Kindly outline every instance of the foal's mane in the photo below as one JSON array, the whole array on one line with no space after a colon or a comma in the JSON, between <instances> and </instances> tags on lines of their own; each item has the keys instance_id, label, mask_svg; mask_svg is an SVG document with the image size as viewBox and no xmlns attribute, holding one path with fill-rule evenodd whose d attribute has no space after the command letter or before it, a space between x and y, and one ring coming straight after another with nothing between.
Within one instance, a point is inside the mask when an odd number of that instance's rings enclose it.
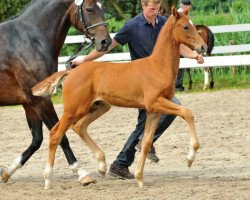
<instances>
[{"instance_id":1,"label":"foal's mane","mask_svg":"<svg viewBox=\"0 0 250 200\"><path fill-rule=\"evenodd\" d=\"M166 22L163 26L160 32L156 41L156 43L153 51L151 55L155 54L153 53L160 50L156 50L162 47L161 46L159 43L162 41L162 37L163 38L169 42L173 42L173 38L171 34L177 23L182 17L186 17L187 16L181 13L178 13L178 17L176 18L172 13L169 17ZM166 36L167 34L167 38Z\"/></svg>"}]
</instances>

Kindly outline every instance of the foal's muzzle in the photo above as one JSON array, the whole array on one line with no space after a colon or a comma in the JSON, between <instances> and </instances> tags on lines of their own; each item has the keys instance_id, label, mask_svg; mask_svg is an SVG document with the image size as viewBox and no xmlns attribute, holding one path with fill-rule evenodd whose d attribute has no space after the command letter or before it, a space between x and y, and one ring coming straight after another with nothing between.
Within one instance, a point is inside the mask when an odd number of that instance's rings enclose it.
<instances>
[{"instance_id":1,"label":"foal's muzzle","mask_svg":"<svg viewBox=\"0 0 250 200\"><path fill-rule=\"evenodd\" d=\"M199 47L195 48L195 51L200 54L208 52L207 51L207 46L208 45L204 44Z\"/></svg>"}]
</instances>

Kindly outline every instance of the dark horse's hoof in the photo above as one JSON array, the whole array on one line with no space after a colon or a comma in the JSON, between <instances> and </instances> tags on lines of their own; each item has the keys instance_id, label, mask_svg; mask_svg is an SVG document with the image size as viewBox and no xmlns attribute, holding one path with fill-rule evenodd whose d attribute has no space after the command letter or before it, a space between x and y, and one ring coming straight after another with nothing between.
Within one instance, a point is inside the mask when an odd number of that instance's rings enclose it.
<instances>
[{"instance_id":1,"label":"dark horse's hoof","mask_svg":"<svg viewBox=\"0 0 250 200\"><path fill-rule=\"evenodd\" d=\"M0 168L0 172L1 178L4 183L7 183L10 177L9 173L7 172L8 171L3 168Z\"/></svg>"},{"instance_id":2,"label":"dark horse's hoof","mask_svg":"<svg viewBox=\"0 0 250 200\"><path fill-rule=\"evenodd\" d=\"M83 177L80 181L80 183L84 186L86 186L93 183L96 183L96 180L92 178L93 177L86 175L88 176Z\"/></svg>"}]
</instances>

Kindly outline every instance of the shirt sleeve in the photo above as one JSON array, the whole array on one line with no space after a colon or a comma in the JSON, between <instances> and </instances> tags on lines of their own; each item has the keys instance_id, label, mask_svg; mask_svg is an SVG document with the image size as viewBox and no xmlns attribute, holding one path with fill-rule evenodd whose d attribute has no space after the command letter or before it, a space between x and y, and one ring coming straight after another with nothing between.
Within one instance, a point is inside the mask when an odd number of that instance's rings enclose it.
<instances>
[{"instance_id":1,"label":"shirt sleeve","mask_svg":"<svg viewBox=\"0 0 250 200\"><path fill-rule=\"evenodd\" d=\"M115 41L117 41L119 44L124 45L130 42L131 38L131 33L129 23L126 23L116 34L114 37Z\"/></svg>"}]
</instances>

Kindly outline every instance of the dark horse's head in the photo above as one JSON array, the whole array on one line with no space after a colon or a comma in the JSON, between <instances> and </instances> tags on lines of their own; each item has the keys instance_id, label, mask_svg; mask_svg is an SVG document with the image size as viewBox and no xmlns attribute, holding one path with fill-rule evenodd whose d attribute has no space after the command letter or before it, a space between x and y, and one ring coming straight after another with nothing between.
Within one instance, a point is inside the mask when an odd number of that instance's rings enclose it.
<instances>
[{"instance_id":1,"label":"dark horse's head","mask_svg":"<svg viewBox=\"0 0 250 200\"><path fill-rule=\"evenodd\" d=\"M95 42L97 52L98 51L106 51L111 43L111 38L110 38L106 23L105 24L104 11L102 5L99 0L74 0L74 2L70 8L70 18L71 22L75 27L77 29L82 32L88 37L94 40Z\"/></svg>"}]
</instances>

